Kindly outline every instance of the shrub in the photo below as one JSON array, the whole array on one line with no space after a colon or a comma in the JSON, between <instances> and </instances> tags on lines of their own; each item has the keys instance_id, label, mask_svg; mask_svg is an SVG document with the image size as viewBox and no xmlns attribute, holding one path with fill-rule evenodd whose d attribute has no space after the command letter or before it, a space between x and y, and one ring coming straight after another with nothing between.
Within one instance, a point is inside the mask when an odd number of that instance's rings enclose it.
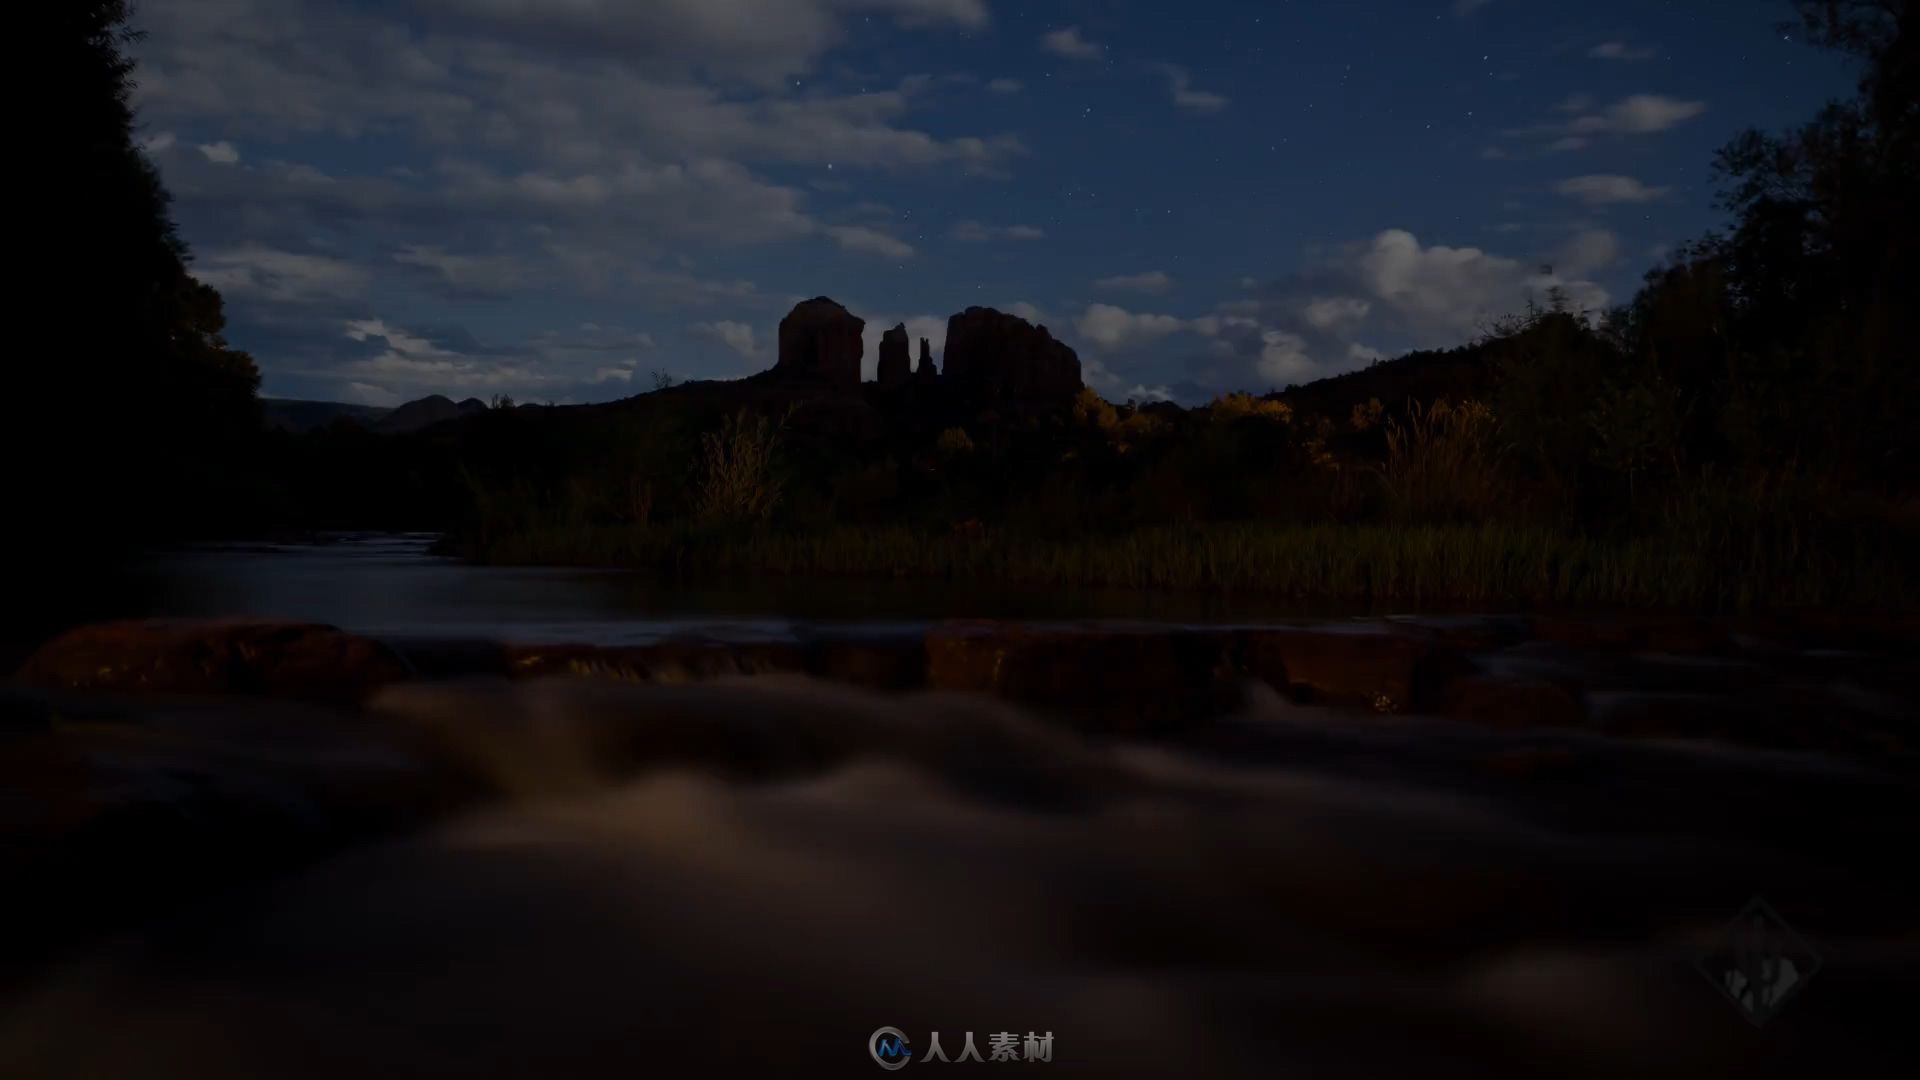
<instances>
[{"instance_id":1,"label":"shrub","mask_svg":"<svg viewBox=\"0 0 1920 1080\"><path fill-rule=\"evenodd\" d=\"M1257 418L1282 423L1290 422L1293 415L1292 407L1283 401L1262 399L1245 392L1236 392L1222 395L1209 406L1211 416L1216 420L1229 421L1250 418Z\"/></svg>"},{"instance_id":2,"label":"shrub","mask_svg":"<svg viewBox=\"0 0 1920 1080\"><path fill-rule=\"evenodd\" d=\"M763 520L769 517L779 502L783 484L776 471L776 456L786 424L784 418L778 423L743 410L725 419L718 430L703 435L699 468L701 476L697 513L705 521L742 521Z\"/></svg>"}]
</instances>

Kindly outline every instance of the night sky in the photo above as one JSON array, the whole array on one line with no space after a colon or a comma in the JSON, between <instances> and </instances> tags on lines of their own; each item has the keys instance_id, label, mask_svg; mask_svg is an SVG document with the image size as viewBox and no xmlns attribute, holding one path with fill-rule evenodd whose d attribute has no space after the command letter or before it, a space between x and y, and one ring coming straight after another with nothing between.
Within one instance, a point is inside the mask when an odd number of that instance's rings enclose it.
<instances>
[{"instance_id":1,"label":"night sky","mask_svg":"<svg viewBox=\"0 0 1920 1080\"><path fill-rule=\"evenodd\" d=\"M736 378L772 364L776 322L795 299L826 293L868 320L868 374L880 331L899 320L940 348L947 314L980 303L1036 318L1080 352L1088 383L1107 396L1203 400L1224 389L1277 389L1418 347L1455 345L1556 282L1589 308L1624 300L1664 248L1716 226L1711 152L1741 128L1793 126L1853 83L1845 64L1778 31L1789 9L1763 0L1250 0L1243 2L871 0L148 0L137 9L141 138L161 169L198 274L226 295L232 343L256 355L266 395L390 404L431 393L560 402L608 400L651 388L653 370L694 378Z\"/></svg>"}]
</instances>

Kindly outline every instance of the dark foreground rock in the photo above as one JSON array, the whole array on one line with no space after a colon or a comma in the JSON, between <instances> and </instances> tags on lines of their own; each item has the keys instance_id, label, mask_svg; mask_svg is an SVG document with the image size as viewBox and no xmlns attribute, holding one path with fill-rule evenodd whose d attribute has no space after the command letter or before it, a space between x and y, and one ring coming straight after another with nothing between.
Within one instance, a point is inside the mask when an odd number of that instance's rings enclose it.
<instances>
[{"instance_id":1,"label":"dark foreground rock","mask_svg":"<svg viewBox=\"0 0 1920 1080\"><path fill-rule=\"evenodd\" d=\"M209 695L256 695L303 700L357 702L381 686L413 676L413 669L399 653L383 643L326 625L249 619L224 620L138 620L89 625L66 632L31 655L16 677L28 686L130 693Z\"/></svg>"},{"instance_id":2,"label":"dark foreground rock","mask_svg":"<svg viewBox=\"0 0 1920 1080\"><path fill-rule=\"evenodd\" d=\"M522 680L560 676L648 684L678 684L774 673L800 674L882 691L938 690L990 695L1100 733L1164 734L1201 726L1241 705L1249 686L1264 685L1298 704L1325 705L1351 713L1424 713L1503 728L1581 727L1625 737L1699 739L1910 760L1920 745L1913 700L1920 669L1912 648L1877 631L1848 650L1810 647L1803 630L1659 620L1623 629L1565 620L1481 618L1344 620L1237 628L971 622L938 624L916 633L813 632L791 641L746 643L687 639L624 647L368 638L325 626L255 620L121 622L78 628L43 646L15 676L19 686L132 694L265 697L352 704L391 684L485 675ZM1652 651L1651 643L1694 651Z\"/></svg>"}]
</instances>

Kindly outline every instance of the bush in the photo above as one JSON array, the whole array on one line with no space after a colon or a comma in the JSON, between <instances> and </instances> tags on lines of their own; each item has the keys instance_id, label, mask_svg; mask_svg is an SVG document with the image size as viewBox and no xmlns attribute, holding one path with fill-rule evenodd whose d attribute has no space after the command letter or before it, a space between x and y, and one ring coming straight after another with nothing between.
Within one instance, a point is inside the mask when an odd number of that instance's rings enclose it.
<instances>
[{"instance_id":1,"label":"bush","mask_svg":"<svg viewBox=\"0 0 1920 1080\"><path fill-rule=\"evenodd\" d=\"M784 479L776 474L775 461L786 419L777 423L743 410L725 419L718 430L703 435L699 468L701 472L697 513L704 522L759 521L770 517L780 500Z\"/></svg>"}]
</instances>

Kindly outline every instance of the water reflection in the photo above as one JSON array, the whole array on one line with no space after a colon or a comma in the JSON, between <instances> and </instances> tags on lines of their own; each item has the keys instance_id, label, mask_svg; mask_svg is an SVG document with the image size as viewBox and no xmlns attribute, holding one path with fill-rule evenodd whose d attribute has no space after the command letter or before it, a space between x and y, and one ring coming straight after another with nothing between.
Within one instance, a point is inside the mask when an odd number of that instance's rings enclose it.
<instances>
[{"instance_id":1,"label":"water reflection","mask_svg":"<svg viewBox=\"0 0 1920 1080\"><path fill-rule=\"evenodd\" d=\"M1269 598L1208 593L986 586L938 581L762 577L674 584L644 573L583 569L479 566L430 554L430 534L344 536L301 544L229 544L151 555L109 576L91 578L84 598L69 596L70 623L103 618L245 614L322 621L365 633L441 635L629 645L689 634L732 640L788 639L818 624L860 623L867 632L910 629L940 619L1110 620L1212 623L1292 616L1356 614L1353 605L1308 605Z\"/></svg>"}]
</instances>

